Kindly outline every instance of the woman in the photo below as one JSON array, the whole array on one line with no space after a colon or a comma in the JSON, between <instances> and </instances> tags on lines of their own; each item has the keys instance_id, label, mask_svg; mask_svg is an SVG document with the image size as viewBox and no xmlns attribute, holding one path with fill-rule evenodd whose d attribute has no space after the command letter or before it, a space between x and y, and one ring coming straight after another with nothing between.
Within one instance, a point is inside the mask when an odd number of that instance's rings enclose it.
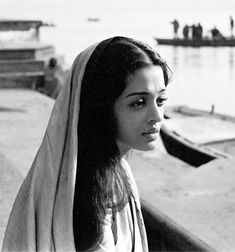
<instances>
[{"instance_id":1,"label":"woman","mask_svg":"<svg viewBox=\"0 0 235 252\"><path fill-rule=\"evenodd\" d=\"M93 45L78 55L74 62L67 82L63 87L56 101L43 141L32 166L21 188L14 205L9 221L4 241L3 250L46 251L148 251L146 235L140 207L138 192L130 169L124 158L130 149L147 150L153 149L163 116L163 106L166 99L166 87L169 81L169 70L165 62L149 47L132 39L121 37L115 37L103 41L97 45Z\"/></svg>"}]
</instances>

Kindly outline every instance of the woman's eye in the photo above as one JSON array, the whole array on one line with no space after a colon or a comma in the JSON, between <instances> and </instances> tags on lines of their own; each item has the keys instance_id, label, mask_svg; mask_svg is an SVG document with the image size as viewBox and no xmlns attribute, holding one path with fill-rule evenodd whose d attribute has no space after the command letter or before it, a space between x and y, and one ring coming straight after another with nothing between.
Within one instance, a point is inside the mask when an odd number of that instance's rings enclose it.
<instances>
[{"instance_id":1,"label":"woman's eye","mask_svg":"<svg viewBox=\"0 0 235 252\"><path fill-rule=\"evenodd\" d=\"M159 106L163 106L167 100L169 98L165 97L159 97L157 100L158 107Z\"/></svg>"},{"instance_id":2,"label":"woman's eye","mask_svg":"<svg viewBox=\"0 0 235 252\"><path fill-rule=\"evenodd\" d=\"M145 105L145 101L143 99L139 99L131 103L131 107L140 108L141 108Z\"/></svg>"}]
</instances>

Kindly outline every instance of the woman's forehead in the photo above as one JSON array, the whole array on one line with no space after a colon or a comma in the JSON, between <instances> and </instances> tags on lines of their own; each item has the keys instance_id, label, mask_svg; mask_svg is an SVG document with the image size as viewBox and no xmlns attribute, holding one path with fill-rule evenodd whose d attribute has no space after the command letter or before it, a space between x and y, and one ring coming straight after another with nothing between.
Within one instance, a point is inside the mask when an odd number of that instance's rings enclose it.
<instances>
[{"instance_id":1,"label":"woman's forehead","mask_svg":"<svg viewBox=\"0 0 235 252\"><path fill-rule=\"evenodd\" d=\"M134 73L129 75L127 78L127 85L123 93L125 96L134 91L138 91L140 92L147 91L153 89L158 91L159 90L165 88L165 85L163 71L161 67L159 66L151 66L149 67L143 68L134 72Z\"/></svg>"}]
</instances>

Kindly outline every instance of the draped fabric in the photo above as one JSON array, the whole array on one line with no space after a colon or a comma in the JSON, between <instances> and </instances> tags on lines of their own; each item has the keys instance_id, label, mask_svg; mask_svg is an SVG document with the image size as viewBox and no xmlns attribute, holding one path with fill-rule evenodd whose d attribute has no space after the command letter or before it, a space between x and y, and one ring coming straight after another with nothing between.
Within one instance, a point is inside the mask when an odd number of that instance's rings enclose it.
<instances>
[{"instance_id":1,"label":"draped fabric","mask_svg":"<svg viewBox=\"0 0 235 252\"><path fill-rule=\"evenodd\" d=\"M111 213L106 215L104 222L104 235L105 239L99 245L97 252L127 252L125 251L134 252L147 252L148 250L147 239L141 210L138 192L136 184L130 167L125 159L121 159L121 164L125 171L126 171L133 194L133 199L132 197L130 201L123 209L116 213L117 231L117 235L118 237L116 245L114 245L114 238L111 229L111 220L112 216Z\"/></svg>"},{"instance_id":2,"label":"draped fabric","mask_svg":"<svg viewBox=\"0 0 235 252\"><path fill-rule=\"evenodd\" d=\"M21 187L13 206L6 230L2 251L75 251L75 247L73 231L73 205L76 173L77 165L77 128L79 117L80 89L86 65L90 57L97 47L97 44L86 49L78 55L73 64L70 73L57 98L41 145L30 170ZM134 210L139 217L135 218L138 223L143 245L143 251L147 251L145 231L143 223L137 221L141 216L139 203L137 203ZM112 40L110 39L103 43L104 46ZM100 248L100 251L107 251Z\"/></svg>"}]
</instances>

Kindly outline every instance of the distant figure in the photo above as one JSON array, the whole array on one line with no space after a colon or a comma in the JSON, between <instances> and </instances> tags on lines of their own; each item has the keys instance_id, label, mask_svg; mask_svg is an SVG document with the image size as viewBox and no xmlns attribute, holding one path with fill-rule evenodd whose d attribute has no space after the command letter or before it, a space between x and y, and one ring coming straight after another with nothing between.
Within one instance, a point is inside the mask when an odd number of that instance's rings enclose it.
<instances>
[{"instance_id":1,"label":"distant figure","mask_svg":"<svg viewBox=\"0 0 235 252\"><path fill-rule=\"evenodd\" d=\"M218 31L220 30L216 28L216 27L215 25L213 29L211 29L212 38L215 39L219 39L224 37L220 31Z\"/></svg>"},{"instance_id":2,"label":"distant figure","mask_svg":"<svg viewBox=\"0 0 235 252\"><path fill-rule=\"evenodd\" d=\"M184 39L188 39L189 33L189 26L186 24L183 28L183 35Z\"/></svg>"},{"instance_id":3,"label":"distant figure","mask_svg":"<svg viewBox=\"0 0 235 252\"><path fill-rule=\"evenodd\" d=\"M231 37L233 37L233 31L234 25L234 21L232 17L233 16L228 17L230 18L230 25Z\"/></svg>"},{"instance_id":4,"label":"distant figure","mask_svg":"<svg viewBox=\"0 0 235 252\"><path fill-rule=\"evenodd\" d=\"M171 23L173 24L174 38L178 38L178 35L179 23L175 18Z\"/></svg>"},{"instance_id":5,"label":"distant figure","mask_svg":"<svg viewBox=\"0 0 235 252\"><path fill-rule=\"evenodd\" d=\"M63 71L57 61L57 59L52 57L49 61L48 64L48 65L45 69L45 90L44 92L49 96L53 98L56 98L59 92L62 85Z\"/></svg>"},{"instance_id":6,"label":"distant figure","mask_svg":"<svg viewBox=\"0 0 235 252\"><path fill-rule=\"evenodd\" d=\"M196 39L197 37L197 27L194 23L191 27L192 29L192 39Z\"/></svg>"},{"instance_id":7,"label":"distant figure","mask_svg":"<svg viewBox=\"0 0 235 252\"><path fill-rule=\"evenodd\" d=\"M197 39L201 40L202 38L203 32L203 28L201 24L199 23L198 22L197 29Z\"/></svg>"}]
</instances>

